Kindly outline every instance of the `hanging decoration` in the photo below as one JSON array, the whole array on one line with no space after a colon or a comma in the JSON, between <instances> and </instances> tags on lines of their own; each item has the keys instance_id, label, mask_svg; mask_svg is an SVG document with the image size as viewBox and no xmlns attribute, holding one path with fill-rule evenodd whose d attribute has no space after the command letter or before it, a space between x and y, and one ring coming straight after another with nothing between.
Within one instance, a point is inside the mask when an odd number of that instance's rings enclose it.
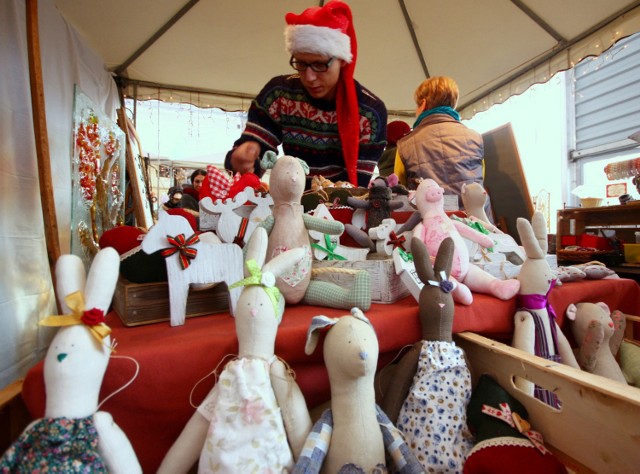
<instances>
[{"instance_id":1,"label":"hanging decoration","mask_svg":"<svg viewBox=\"0 0 640 474\"><path fill-rule=\"evenodd\" d=\"M103 232L124 222L124 197L125 135L115 122L108 117L76 86L74 95L72 177L72 224L71 251L82 258L86 265L90 264L93 257L99 249L98 241Z\"/></svg>"}]
</instances>

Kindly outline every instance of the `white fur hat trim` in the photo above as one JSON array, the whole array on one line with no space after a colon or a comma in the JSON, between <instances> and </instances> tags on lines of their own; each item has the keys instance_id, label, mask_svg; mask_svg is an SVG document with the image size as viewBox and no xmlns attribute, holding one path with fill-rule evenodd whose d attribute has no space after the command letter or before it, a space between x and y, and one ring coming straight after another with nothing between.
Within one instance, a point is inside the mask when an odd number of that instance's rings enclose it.
<instances>
[{"instance_id":1,"label":"white fur hat trim","mask_svg":"<svg viewBox=\"0 0 640 474\"><path fill-rule=\"evenodd\" d=\"M343 33L339 30L327 27L310 25L290 25L285 28L285 40L286 50L291 54L299 52L318 54L334 57L344 60L349 64L352 60L351 44L349 36Z\"/></svg>"}]
</instances>

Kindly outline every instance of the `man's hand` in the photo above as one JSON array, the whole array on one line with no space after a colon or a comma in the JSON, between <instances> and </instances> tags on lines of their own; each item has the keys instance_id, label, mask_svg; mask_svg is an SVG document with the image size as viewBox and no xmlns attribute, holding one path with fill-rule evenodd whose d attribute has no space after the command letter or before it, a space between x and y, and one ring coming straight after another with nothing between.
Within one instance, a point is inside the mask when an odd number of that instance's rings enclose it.
<instances>
[{"instance_id":1,"label":"man's hand","mask_svg":"<svg viewBox=\"0 0 640 474\"><path fill-rule=\"evenodd\" d=\"M231 154L231 167L234 172L239 172L242 174L254 172L254 162L260 158L260 145L254 141L247 141L238 146Z\"/></svg>"}]
</instances>

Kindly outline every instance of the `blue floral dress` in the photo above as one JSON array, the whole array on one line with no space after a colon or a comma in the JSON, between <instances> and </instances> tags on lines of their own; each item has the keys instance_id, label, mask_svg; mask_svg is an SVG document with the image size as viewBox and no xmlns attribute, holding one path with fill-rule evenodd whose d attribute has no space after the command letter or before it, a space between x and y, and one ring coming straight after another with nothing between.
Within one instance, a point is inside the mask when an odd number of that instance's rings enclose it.
<instances>
[{"instance_id":1,"label":"blue floral dress","mask_svg":"<svg viewBox=\"0 0 640 474\"><path fill-rule=\"evenodd\" d=\"M465 361L463 351L452 342L438 341L423 341L417 370L409 393L401 409L397 422L397 427L403 434L411 450L426 471L441 473L461 473L468 453L472 446L473 439L468 429L466 419L466 410L471 394L471 377Z\"/></svg>"},{"instance_id":2,"label":"blue floral dress","mask_svg":"<svg viewBox=\"0 0 640 474\"><path fill-rule=\"evenodd\" d=\"M6 452L0 460L0 473L82 473L91 474L108 472L104 462L98 451L98 434L94 425L93 416L79 419L59 418L44 418L39 420L24 432Z\"/></svg>"}]
</instances>

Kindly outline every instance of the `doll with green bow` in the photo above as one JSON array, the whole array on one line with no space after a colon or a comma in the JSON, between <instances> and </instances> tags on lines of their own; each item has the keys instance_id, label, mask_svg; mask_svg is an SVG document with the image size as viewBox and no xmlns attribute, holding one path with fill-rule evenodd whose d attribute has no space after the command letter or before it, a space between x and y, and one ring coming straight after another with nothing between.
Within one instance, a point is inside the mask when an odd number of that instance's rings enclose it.
<instances>
[{"instance_id":1,"label":"doll with green bow","mask_svg":"<svg viewBox=\"0 0 640 474\"><path fill-rule=\"evenodd\" d=\"M259 227L254 230L247 246L244 279L230 286L242 288L235 314L235 323L239 349L238 356L225 365L214 387L197 409L165 457L159 469L159 473L187 473L198 460L198 472L287 472L293 465L311 427L311 421L304 397L286 364L274 355L277 331L284 312L285 299L275 285L276 277L291 269L292 265L303 256L305 250L295 247L264 264L268 238L265 230Z\"/></svg>"}]
</instances>

